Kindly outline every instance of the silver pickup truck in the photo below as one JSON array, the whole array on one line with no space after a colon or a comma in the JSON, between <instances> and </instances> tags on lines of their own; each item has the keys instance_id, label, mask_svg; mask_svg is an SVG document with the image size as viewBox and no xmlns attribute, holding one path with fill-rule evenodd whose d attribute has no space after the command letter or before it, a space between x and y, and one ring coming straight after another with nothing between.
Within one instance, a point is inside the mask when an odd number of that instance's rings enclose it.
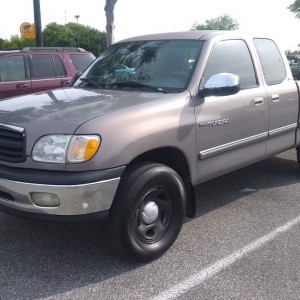
<instances>
[{"instance_id":1,"label":"silver pickup truck","mask_svg":"<svg viewBox=\"0 0 300 300\"><path fill-rule=\"evenodd\" d=\"M73 87L8 99L0 102L0 209L4 212L36 219L59 221L106 220L107 236L115 249L131 260L146 262L157 258L170 248L179 234L185 217L194 217L196 204L194 186L202 182L274 155L285 150L299 147L299 99L297 83L293 79L287 59L273 40L259 36L249 37L237 32L205 31L190 32L158 34L127 39L113 45L104 53L78 78Z\"/></svg>"}]
</instances>

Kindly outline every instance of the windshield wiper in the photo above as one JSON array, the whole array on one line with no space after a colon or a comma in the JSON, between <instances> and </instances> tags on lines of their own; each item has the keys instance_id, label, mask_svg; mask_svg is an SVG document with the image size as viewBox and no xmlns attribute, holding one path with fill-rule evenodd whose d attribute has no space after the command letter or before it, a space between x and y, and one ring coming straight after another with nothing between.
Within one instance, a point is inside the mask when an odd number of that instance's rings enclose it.
<instances>
[{"instance_id":1,"label":"windshield wiper","mask_svg":"<svg viewBox=\"0 0 300 300\"><path fill-rule=\"evenodd\" d=\"M157 92L168 93L168 91L162 88L153 86L138 82L132 81L122 81L120 82L115 82L110 84L110 86L127 87L134 88L138 88L142 89L144 88L153 90Z\"/></svg>"}]
</instances>

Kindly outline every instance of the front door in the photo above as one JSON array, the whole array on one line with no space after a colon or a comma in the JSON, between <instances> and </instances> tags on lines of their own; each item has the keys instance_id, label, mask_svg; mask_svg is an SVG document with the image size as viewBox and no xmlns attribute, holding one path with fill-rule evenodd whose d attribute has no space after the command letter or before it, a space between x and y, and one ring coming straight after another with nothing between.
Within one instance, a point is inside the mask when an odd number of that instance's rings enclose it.
<instances>
[{"instance_id":1,"label":"front door","mask_svg":"<svg viewBox=\"0 0 300 300\"><path fill-rule=\"evenodd\" d=\"M268 97L267 92L264 86L260 85L248 47L244 40L224 40L215 44L212 50L201 81L200 88L205 83L210 76L220 73L231 73L239 76L241 89L237 94L229 96L213 96L202 99L199 96L195 101L196 106L195 110L197 127L197 149L198 153L197 164L198 183L228 172L266 157L266 141L268 134L268 122L269 118Z\"/></svg>"}]
</instances>

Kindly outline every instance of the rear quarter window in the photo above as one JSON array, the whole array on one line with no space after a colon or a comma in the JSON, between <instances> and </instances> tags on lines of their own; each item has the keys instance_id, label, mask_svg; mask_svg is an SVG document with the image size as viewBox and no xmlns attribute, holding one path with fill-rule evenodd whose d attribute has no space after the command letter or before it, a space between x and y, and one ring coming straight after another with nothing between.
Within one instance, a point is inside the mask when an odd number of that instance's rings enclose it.
<instances>
[{"instance_id":1,"label":"rear quarter window","mask_svg":"<svg viewBox=\"0 0 300 300\"><path fill-rule=\"evenodd\" d=\"M286 71L284 63L280 52L277 46L274 41L269 39L257 38L253 40L256 48L260 61L264 74L265 80L268 85L274 85L282 83L286 77Z\"/></svg>"},{"instance_id":2,"label":"rear quarter window","mask_svg":"<svg viewBox=\"0 0 300 300\"><path fill-rule=\"evenodd\" d=\"M73 63L77 71L81 72L83 71L94 61L95 57L93 54L89 53L90 54L70 54L69 56Z\"/></svg>"}]
</instances>

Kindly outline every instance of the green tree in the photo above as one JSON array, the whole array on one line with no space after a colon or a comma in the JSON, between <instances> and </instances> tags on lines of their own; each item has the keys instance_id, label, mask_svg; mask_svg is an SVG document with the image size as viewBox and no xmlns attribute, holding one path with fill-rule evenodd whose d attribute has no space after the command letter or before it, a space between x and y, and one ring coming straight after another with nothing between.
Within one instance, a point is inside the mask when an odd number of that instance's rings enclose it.
<instances>
[{"instance_id":1,"label":"green tree","mask_svg":"<svg viewBox=\"0 0 300 300\"><path fill-rule=\"evenodd\" d=\"M205 24L199 24L195 22L190 30L235 30L239 29L239 25L238 22L227 14L225 14L215 18L209 19L205 21Z\"/></svg>"},{"instance_id":2,"label":"green tree","mask_svg":"<svg viewBox=\"0 0 300 300\"><path fill-rule=\"evenodd\" d=\"M77 44L77 39L79 39L79 46L94 53L95 56L99 56L100 54L106 50L106 41L107 37L105 32L102 32L96 29L89 26L85 26L80 24L74 23L69 23L65 26L68 28L72 31L76 41L76 46Z\"/></svg>"},{"instance_id":3,"label":"green tree","mask_svg":"<svg viewBox=\"0 0 300 300\"><path fill-rule=\"evenodd\" d=\"M76 39L75 41L74 33L71 29L64 25L58 24L54 22L46 25L43 31L43 42L44 46L51 47L75 47L76 45Z\"/></svg>"},{"instance_id":4,"label":"green tree","mask_svg":"<svg viewBox=\"0 0 300 300\"><path fill-rule=\"evenodd\" d=\"M76 47L79 41L79 46L87 50L92 52L95 56L99 56L106 48L106 34L94 28L80 24L74 23L69 23L65 25L54 23L48 23L43 31L43 40L44 46L53 47Z\"/></svg>"},{"instance_id":5,"label":"green tree","mask_svg":"<svg viewBox=\"0 0 300 300\"><path fill-rule=\"evenodd\" d=\"M17 35L13 35L10 40L4 40L4 41L1 46L2 49L20 49L26 47L31 47L35 46L35 39L23 38L21 38Z\"/></svg>"},{"instance_id":6,"label":"green tree","mask_svg":"<svg viewBox=\"0 0 300 300\"><path fill-rule=\"evenodd\" d=\"M4 39L0 38L0 49L3 49L3 45L6 41Z\"/></svg>"},{"instance_id":7,"label":"green tree","mask_svg":"<svg viewBox=\"0 0 300 300\"><path fill-rule=\"evenodd\" d=\"M300 18L300 0L295 0L292 4L287 7L290 11L294 13L296 18Z\"/></svg>"}]
</instances>

